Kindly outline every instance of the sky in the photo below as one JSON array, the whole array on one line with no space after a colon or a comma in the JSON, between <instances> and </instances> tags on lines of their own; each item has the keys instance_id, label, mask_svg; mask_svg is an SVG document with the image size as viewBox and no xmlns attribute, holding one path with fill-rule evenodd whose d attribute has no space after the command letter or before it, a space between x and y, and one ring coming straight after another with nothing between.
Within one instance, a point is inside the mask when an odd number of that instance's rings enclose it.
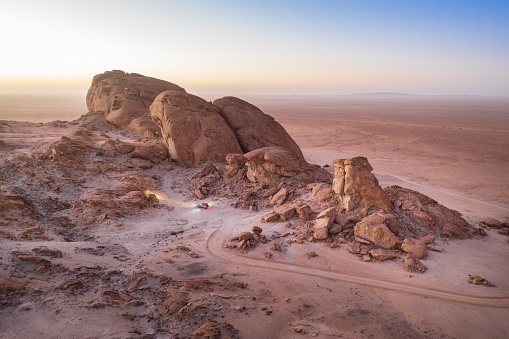
<instances>
[{"instance_id":1,"label":"sky","mask_svg":"<svg viewBox=\"0 0 509 339\"><path fill-rule=\"evenodd\" d=\"M0 0L0 93L19 92L86 91L94 75L113 69L142 74L176 83L191 93L231 95L256 94L338 94L384 92L398 92L418 94L485 95L509 96L509 1L390 0L284 1L146 0L142 1Z\"/></svg>"}]
</instances>

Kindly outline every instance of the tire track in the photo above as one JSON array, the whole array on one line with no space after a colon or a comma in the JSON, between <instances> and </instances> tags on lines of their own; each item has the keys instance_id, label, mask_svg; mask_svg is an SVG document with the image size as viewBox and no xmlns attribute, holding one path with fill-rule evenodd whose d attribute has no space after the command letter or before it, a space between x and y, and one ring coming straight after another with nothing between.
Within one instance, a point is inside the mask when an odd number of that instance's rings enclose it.
<instances>
[{"instance_id":1,"label":"tire track","mask_svg":"<svg viewBox=\"0 0 509 339\"><path fill-rule=\"evenodd\" d=\"M497 296L480 296L464 294L435 289L420 287L402 283L364 277L356 275L322 270L298 264L291 264L270 260L252 258L225 251L223 246L228 238L232 233L234 228L230 222L227 227L219 228L213 231L206 242L206 249L212 255L224 261L260 268L322 278L326 278L349 283L362 284L376 288L440 299L455 302L482 306L499 307L505 308L509 306L509 295L506 294Z\"/></svg>"}]
</instances>

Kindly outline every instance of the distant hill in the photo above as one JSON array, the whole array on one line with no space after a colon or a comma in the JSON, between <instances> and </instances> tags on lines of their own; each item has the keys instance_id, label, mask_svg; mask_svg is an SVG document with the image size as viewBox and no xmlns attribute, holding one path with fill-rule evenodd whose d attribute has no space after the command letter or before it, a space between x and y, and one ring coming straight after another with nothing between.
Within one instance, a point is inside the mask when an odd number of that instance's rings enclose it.
<instances>
[{"instance_id":1,"label":"distant hill","mask_svg":"<svg viewBox=\"0 0 509 339\"><path fill-rule=\"evenodd\" d=\"M421 95L404 93L388 92L374 92L372 93L355 93L351 95L354 96L367 96L374 97L372 96L379 97L392 97L390 98L399 97L421 97Z\"/></svg>"}]
</instances>

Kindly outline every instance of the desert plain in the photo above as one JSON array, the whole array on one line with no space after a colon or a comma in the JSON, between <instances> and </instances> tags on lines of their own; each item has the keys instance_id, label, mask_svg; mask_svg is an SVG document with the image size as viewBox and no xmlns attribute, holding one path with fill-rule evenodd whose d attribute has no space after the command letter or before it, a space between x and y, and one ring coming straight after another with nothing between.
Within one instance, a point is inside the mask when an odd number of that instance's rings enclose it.
<instances>
[{"instance_id":1,"label":"desert plain","mask_svg":"<svg viewBox=\"0 0 509 339\"><path fill-rule=\"evenodd\" d=\"M378 261L366 254L352 254L347 250L354 239L340 234L318 241L302 231L313 226L295 217L282 221L260 222L274 207L262 202L259 209L238 204L240 192L226 188L205 192L201 200L194 192L196 180L209 175L225 177L224 164L215 164L215 169L205 173L206 165L187 167L169 157L122 152L119 146L154 147L157 137L114 126L97 113L89 113L76 120L38 123L0 120L0 163L3 203L11 198L14 212L2 210L0 249L0 337L5 338L281 338L505 338L509 336L509 246L506 228L485 227L481 222L489 218L509 223L509 98L472 97L432 97L382 93L373 95L324 96L250 96L242 97L279 122L300 147L306 161L334 175L334 160L366 156L382 188L395 185L415 190L456 211L476 230L463 239L439 235L422 261L427 269L422 273L404 270L404 252L391 260ZM227 245L241 232L250 232L257 225L266 239L246 249ZM305 185L296 186L293 198L310 205L316 216L323 208ZM120 184L133 185L143 192L141 207L132 203L137 195L113 196ZM91 191L107 206L109 193L121 213L112 215L90 198ZM58 153L58 143L79 142L87 146L78 146L62 160ZM495 286L469 284L469 275L479 275ZM245 178L245 187L264 193ZM209 209L196 208L198 202L209 202ZM51 115L51 105L38 113Z\"/></svg>"}]
</instances>

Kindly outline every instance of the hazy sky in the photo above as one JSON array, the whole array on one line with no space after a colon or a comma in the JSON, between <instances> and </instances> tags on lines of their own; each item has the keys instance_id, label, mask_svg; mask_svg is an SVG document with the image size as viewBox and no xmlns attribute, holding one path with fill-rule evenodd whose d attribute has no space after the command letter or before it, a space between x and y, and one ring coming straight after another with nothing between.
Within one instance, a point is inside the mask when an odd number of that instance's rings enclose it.
<instances>
[{"instance_id":1,"label":"hazy sky","mask_svg":"<svg viewBox=\"0 0 509 339\"><path fill-rule=\"evenodd\" d=\"M193 93L234 94L339 94L386 91L425 94L472 94L509 96L509 1L388 0L312 1L254 1L130 0L114 1L0 0L0 93L27 90L87 90L93 75L114 69L143 74L176 83Z\"/></svg>"}]
</instances>

